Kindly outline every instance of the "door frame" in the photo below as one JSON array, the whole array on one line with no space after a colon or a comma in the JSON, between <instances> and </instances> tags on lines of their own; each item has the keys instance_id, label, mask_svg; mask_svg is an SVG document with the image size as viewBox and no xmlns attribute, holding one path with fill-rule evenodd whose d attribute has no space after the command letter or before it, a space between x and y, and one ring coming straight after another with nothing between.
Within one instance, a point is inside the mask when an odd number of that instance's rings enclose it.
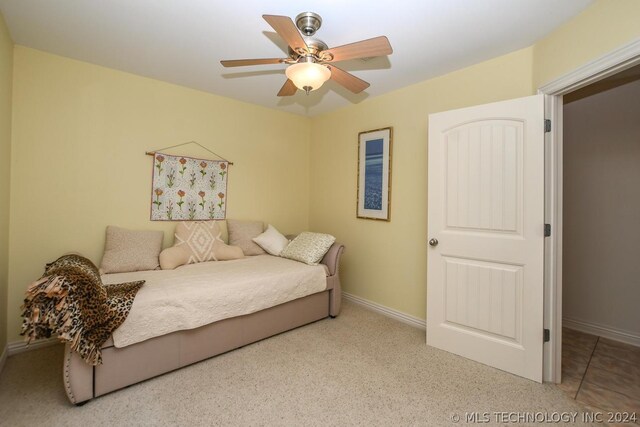
<instances>
[{"instance_id":1,"label":"door frame","mask_svg":"<svg viewBox=\"0 0 640 427\"><path fill-rule=\"evenodd\" d=\"M551 131L545 135L545 222L551 225L551 236L545 239L544 304L544 328L550 329L550 341L545 343L543 358L543 381L561 383L562 319L562 256L563 174L563 96L578 89L640 64L640 37L538 88L538 94L545 94L545 118L550 119L552 124Z\"/></svg>"}]
</instances>

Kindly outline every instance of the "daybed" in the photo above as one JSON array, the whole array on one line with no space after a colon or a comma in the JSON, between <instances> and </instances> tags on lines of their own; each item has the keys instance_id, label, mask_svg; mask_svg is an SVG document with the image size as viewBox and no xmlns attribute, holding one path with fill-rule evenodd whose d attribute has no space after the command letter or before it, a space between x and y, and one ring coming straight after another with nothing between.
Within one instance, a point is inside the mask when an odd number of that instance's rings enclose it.
<instances>
[{"instance_id":1,"label":"daybed","mask_svg":"<svg viewBox=\"0 0 640 427\"><path fill-rule=\"evenodd\" d=\"M227 318L192 329L183 329L125 346L114 346L114 339L120 329L126 327L129 317L102 346L102 365L93 366L87 363L67 345L65 350L63 376L66 393L72 403L79 404L110 392L263 339L330 316L335 317L339 314L341 303L341 290L338 270L340 257L345 247L335 242L321 261L326 277L326 286L316 292L244 315ZM134 272L125 279L148 279L141 292L153 282L149 277L161 277L166 271ZM270 255L259 255L248 260L222 261L226 263L243 262L247 263L258 262L264 257L281 259ZM123 278L116 275L103 275L104 283L115 283ZM302 265L306 268L319 268L288 260L279 261ZM132 309L132 317L138 302L137 298Z\"/></svg>"}]
</instances>

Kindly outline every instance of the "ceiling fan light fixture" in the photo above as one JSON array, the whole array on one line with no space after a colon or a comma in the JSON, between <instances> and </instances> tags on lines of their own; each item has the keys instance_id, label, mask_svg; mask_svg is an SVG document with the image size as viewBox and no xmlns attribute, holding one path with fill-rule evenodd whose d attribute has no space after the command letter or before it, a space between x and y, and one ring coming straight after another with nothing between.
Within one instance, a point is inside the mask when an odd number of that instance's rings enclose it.
<instances>
[{"instance_id":1,"label":"ceiling fan light fixture","mask_svg":"<svg viewBox=\"0 0 640 427\"><path fill-rule=\"evenodd\" d=\"M285 70L286 76L294 83L296 87L308 93L321 87L331 76L331 71L325 66L312 62L303 62L291 65Z\"/></svg>"}]
</instances>

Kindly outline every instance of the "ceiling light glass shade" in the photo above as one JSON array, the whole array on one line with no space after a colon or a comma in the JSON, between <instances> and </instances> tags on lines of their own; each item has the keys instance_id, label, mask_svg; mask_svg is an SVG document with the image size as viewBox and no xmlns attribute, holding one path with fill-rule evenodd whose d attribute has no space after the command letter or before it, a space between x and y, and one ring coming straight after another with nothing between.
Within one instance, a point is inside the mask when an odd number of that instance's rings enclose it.
<instances>
[{"instance_id":1,"label":"ceiling light glass shade","mask_svg":"<svg viewBox=\"0 0 640 427\"><path fill-rule=\"evenodd\" d=\"M331 76L331 71L326 67L316 63L306 62L290 65L285 71L285 73L288 78L293 81L296 87L307 92L315 90L321 87Z\"/></svg>"}]
</instances>

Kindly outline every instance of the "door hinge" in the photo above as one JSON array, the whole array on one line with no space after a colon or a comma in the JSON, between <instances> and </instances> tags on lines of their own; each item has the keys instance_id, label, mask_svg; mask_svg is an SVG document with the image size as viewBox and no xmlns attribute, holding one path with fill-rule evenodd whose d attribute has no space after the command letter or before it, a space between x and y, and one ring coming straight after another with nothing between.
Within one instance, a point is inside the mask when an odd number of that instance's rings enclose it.
<instances>
[{"instance_id":1,"label":"door hinge","mask_svg":"<svg viewBox=\"0 0 640 427\"><path fill-rule=\"evenodd\" d=\"M545 119L544 122L544 129L545 133L547 133L551 132L551 120L549 119Z\"/></svg>"},{"instance_id":2,"label":"door hinge","mask_svg":"<svg viewBox=\"0 0 640 427\"><path fill-rule=\"evenodd\" d=\"M547 237L551 236L551 225L549 224L544 224L544 236Z\"/></svg>"},{"instance_id":3,"label":"door hinge","mask_svg":"<svg viewBox=\"0 0 640 427\"><path fill-rule=\"evenodd\" d=\"M550 330L545 328L543 331L543 342L549 342L550 340Z\"/></svg>"}]
</instances>

